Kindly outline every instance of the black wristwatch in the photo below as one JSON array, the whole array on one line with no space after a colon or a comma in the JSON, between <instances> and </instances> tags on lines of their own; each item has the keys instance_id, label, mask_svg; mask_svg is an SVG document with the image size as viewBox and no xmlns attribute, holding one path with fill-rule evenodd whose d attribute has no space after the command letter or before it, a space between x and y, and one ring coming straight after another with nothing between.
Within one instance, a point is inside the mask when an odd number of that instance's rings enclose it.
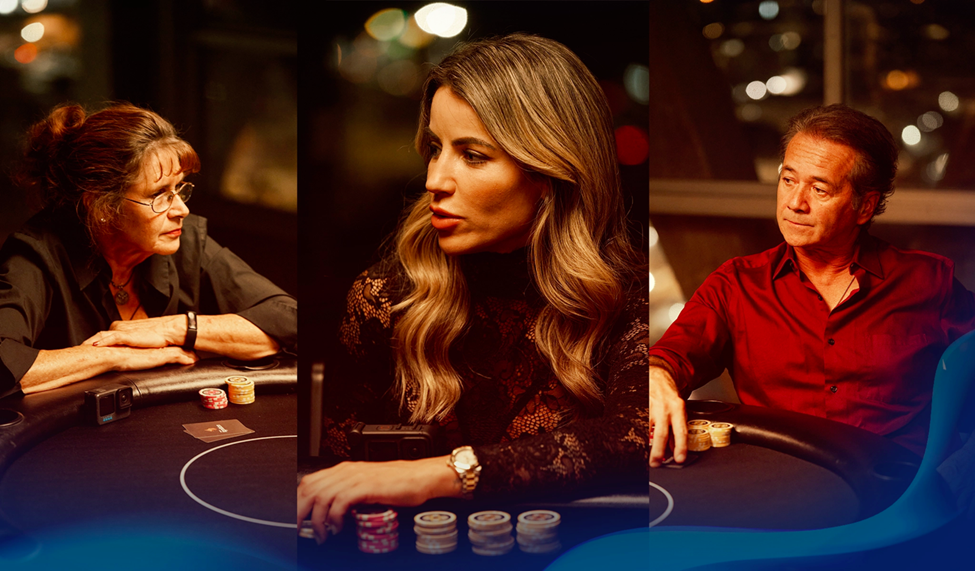
<instances>
[{"instance_id":1,"label":"black wristwatch","mask_svg":"<svg viewBox=\"0 0 975 571\"><path fill-rule=\"evenodd\" d=\"M184 350L189 351L193 351L194 349L198 331L197 322L197 314L193 311L189 311L186 313L187 325L187 329L183 347Z\"/></svg>"}]
</instances>

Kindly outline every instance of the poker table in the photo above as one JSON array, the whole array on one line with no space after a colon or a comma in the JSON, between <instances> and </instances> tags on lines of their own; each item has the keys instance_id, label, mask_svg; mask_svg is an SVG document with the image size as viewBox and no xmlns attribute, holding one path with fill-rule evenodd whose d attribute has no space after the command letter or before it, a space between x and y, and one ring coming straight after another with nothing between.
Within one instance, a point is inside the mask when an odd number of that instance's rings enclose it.
<instances>
[{"instance_id":1,"label":"poker table","mask_svg":"<svg viewBox=\"0 0 975 571\"><path fill-rule=\"evenodd\" d=\"M298 568L302 570L355 571L384 570L427 570L440 567L456 569L483 570L499 570L543 569L566 551L597 536L646 525L648 508L646 485L620 485L612 490L591 490L589 495L577 494L573 496L553 494L543 496L471 501L443 498L429 501L421 506L392 508L397 512L399 546L395 551L383 554L363 553L358 548L356 524L351 516L347 516L342 532L328 537L321 546L309 539L300 539L298 549ZM467 519L470 514L483 511L502 511L510 515L512 524L516 524L518 515L527 511L541 509L555 511L562 517L558 529L558 538L563 547L558 552L547 554L522 553L516 544L508 554L494 556L475 555L467 536L468 530ZM426 511L447 511L457 515L458 547L451 553L431 555L417 551L413 516Z\"/></svg>"},{"instance_id":2,"label":"poker table","mask_svg":"<svg viewBox=\"0 0 975 571\"><path fill-rule=\"evenodd\" d=\"M146 371L107 374L62 388L29 395L15 394L0 401L0 569L172 569L177 568L294 569L297 530L294 522L297 400L297 363L293 356L279 355L258 361L242 362L222 358L204 359L186 367L173 365ZM98 426L86 412L84 391L107 386L132 388L130 415ZM223 384L229 376L244 376L255 382L256 401L215 410L202 406L200 388L228 388ZM212 423L217 434L235 419L252 432L221 440L201 441L184 430L183 424Z\"/></svg>"},{"instance_id":3,"label":"poker table","mask_svg":"<svg viewBox=\"0 0 975 571\"><path fill-rule=\"evenodd\" d=\"M361 553L357 546L354 520L347 519L344 530L319 546L309 540L299 541L299 567L303 569L429 569L434 564L460 565L464 569L572 569L576 549L597 538L652 526L688 529L707 528L787 530L824 528L862 520L880 512L897 499L912 480L921 459L907 449L873 433L830 420L786 411L712 401L687 401L688 417L735 424L731 446L698 452L696 460L680 468L664 467L650 470L650 486L634 485L543 497L469 502L441 499L413 508L398 508L400 540L398 550L387 554ZM563 549L552 555L523 554L516 549L505 556L474 556L467 538L466 516L474 511L506 510L514 519L521 510L548 509L561 513L559 533ZM447 510L458 515L459 542L456 552L443 555L428 555L417 552L412 527L412 515L426 510ZM632 552L632 563L642 567L650 560L649 546ZM577 568L592 569L591 561Z\"/></svg>"}]
</instances>

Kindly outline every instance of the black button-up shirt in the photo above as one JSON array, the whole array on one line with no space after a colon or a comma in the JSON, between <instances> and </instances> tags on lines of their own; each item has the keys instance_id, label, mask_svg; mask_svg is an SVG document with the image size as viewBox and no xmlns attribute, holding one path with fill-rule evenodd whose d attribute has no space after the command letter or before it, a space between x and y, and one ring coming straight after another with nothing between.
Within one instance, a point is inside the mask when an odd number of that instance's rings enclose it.
<instances>
[{"instance_id":1,"label":"black button-up shirt","mask_svg":"<svg viewBox=\"0 0 975 571\"><path fill-rule=\"evenodd\" d=\"M111 271L107 263L92 247L90 238L72 210L45 210L31 219L24 228L8 237L0 252L0 397L19 389L19 381L32 365L39 351L76 346L121 318L109 287ZM190 214L184 221L179 250L173 256L153 255L136 267L140 301L149 317L173 315L192 310L204 315L237 314L251 322L279 343L282 350L297 353L297 301L251 268L237 256L207 236L206 219Z\"/></svg>"}]
</instances>

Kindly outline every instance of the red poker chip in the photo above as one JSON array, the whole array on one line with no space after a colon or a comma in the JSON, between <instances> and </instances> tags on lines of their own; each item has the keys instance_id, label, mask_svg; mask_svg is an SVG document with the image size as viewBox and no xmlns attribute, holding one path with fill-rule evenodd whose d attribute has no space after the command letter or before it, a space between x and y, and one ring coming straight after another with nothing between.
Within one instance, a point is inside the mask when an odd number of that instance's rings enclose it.
<instances>
[{"instance_id":1,"label":"red poker chip","mask_svg":"<svg viewBox=\"0 0 975 571\"><path fill-rule=\"evenodd\" d=\"M372 525L371 522L358 522L358 528L360 532L375 535L383 535L393 533L397 531L399 524L397 520L393 520L389 522L383 522L377 525Z\"/></svg>"},{"instance_id":2,"label":"red poker chip","mask_svg":"<svg viewBox=\"0 0 975 571\"><path fill-rule=\"evenodd\" d=\"M378 528L385 528L395 522L398 527L398 521L394 519L389 521L378 520L374 521L360 521L356 524L361 528L377 529Z\"/></svg>"},{"instance_id":3,"label":"red poker chip","mask_svg":"<svg viewBox=\"0 0 975 571\"><path fill-rule=\"evenodd\" d=\"M374 542L369 542L360 540L358 543L359 550L363 552L376 554L387 553L394 551L398 548L398 541L394 541L383 544L378 544Z\"/></svg>"},{"instance_id":4,"label":"red poker chip","mask_svg":"<svg viewBox=\"0 0 975 571\"><path fill-rule=\"evenodd\" d=\"M396 520L397 514L394 510L390 509L381 510L377 509L375 510L353 510L353 514L359 525L366 527L380 527Z\"/></svg>"},{"instance_id":5,"label":"red poker chip","mask_svg":"<svg viewBox=\"0 0 975 571\"><path fill-rule=\"evenodd\" d=\"M387 531L379 533L375 533L371 528L360 528L357 532L358 537L363 540L370 541L380 541L394 539L399 535L395 528L391 531Z\"/></svg>"}]
</instances>

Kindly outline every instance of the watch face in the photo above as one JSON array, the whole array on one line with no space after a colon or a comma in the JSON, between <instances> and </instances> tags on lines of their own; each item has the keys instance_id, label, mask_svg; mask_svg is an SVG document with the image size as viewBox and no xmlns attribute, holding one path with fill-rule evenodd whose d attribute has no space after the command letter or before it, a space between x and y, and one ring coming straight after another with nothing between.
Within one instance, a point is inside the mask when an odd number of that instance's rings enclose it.
<instances>
[{"instance_id":1,"label":"watch face","mask_svg":"<svg viewBox=\"0 0 975 571\"><path fill-rule=\"evenodd\" d=\"M458 452L455 457L455 464L461 467L468 467L473 466L476 461L476 457L472 450L466 449Z\"/></svg>"}]
</instances>

